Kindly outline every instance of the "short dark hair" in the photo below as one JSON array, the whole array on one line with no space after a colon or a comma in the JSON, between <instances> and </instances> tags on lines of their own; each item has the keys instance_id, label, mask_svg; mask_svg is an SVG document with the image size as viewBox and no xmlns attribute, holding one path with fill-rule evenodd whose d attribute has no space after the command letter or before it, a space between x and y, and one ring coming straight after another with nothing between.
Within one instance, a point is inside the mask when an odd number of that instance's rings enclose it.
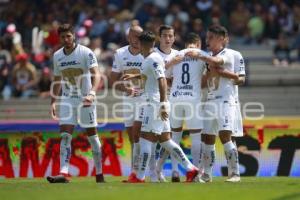
<instances>
[{"instance_id":1,"label":"short dark hair","mask_svg":"<svg viewBox=\"0 0 300 200\"><path fill-rule=\"evenodd\" d=\"M173 30L175 36L175 32L173 27L168 25L161 25L159 28L159 36L161 36L162 32L165 30Z\"/></svg>"},{"instance_id":2,"label":"short dark hair","mask_svg":"<svg viewBox=\"0 0 300 200\"><path fill-rule=\"evenodd\" d=\"M193 44L200 41L201 43L201 39L199 35L193 32L192 32L188 34L185 39L185 43L188 44Z\"/></svg>"},{"instance_id":3,"label":"short dark hair","mask_svg":"<svg viewBox=\"0 0 300 200\"><path fill-rule=\"evenodd\" d=\"M210 26L208 29L208 31L215 34L219 36L227 37L228 36L228 32L226 28L222 26L218 25L212 25L214 26Z\"/></svg>"},{"instance_id":4,"label":"short dark hair","mask_svg":"<svg viewBox=\"0 0 300 200\"><path fill-rule=\"evenodd\" d=\"M59 35L64 32L69 32L74 33L74 29L72 25L70 24L63 24L59 26L57 31Z\"/></svg>"},{"instance_id":5,"label":"short dark hair","mask_svg":"<svg viewBox=\"0 0 300 200\"><path fill-rule=\"evenodd\" d=\"M141 35L139 37L140 42L143 43L151 43L155 41L156 37L154 33L150 31L143 31Z\"/></svg>"}]
</instances>

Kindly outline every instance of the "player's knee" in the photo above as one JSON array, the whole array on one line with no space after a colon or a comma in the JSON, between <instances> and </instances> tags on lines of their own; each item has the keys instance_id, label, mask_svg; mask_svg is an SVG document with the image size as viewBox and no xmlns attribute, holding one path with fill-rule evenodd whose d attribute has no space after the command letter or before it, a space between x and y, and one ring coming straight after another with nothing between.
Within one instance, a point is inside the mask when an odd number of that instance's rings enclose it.
<instances>
[{"instance_id":1,"label":"player's knee","mask_svg":"<svg viewBox=\"0 0 300 200\"><path fill-rule=\"evenodd\" d=\"M224 144L228 142L231 141L231 132L229 131L220 131L219 134L220 139L223 145Z\"/></svg>"}]
</instances>

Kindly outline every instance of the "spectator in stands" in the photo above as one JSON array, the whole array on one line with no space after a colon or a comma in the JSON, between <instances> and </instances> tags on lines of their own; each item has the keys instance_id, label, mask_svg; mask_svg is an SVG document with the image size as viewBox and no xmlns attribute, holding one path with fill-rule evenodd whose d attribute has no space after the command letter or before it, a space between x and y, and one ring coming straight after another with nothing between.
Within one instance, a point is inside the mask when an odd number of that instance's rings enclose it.
<instances>
[{"instance_id":1,"label":"spectator in stands","mask_svg":"<svg viewBox=\"0 0 300 200\"><path fill-rule=\"evenodd\" d=\"M9 83L10 73L11 62L12 62L11 56L9 51L5 49L2 49L2 45L0 41L0 92L5 100L9 100L8 99L11 95L11 91Z\"/></svg>"},{"instance_id":2,"label":"spectator in stands","mask_svg":"<svg viewBox=\"0 0 300 200\"><path fill-rule=\"evenodd\" d=\"M38 91L39 92L38 95L40 98L46 98L50 97L50 93L52 78L51 72L49 68L48 67L44 67L42 70L41 76L39 81L37 85Z\"/></svg>"},{"instance_id":3,"label":"spectator in stands","mask_svg":"<svg viewBox=\"0 0 300 200\"><path fill-rule=\"evenodd\" d=\"M261 43L264 29L264 14L262 6L260 3L255 3L254 6L254 14L250 19L247 25L249 30L250 41L252 42Z\"/></svg>"},{"instance_id":4,"label":"spectator in stands","mask_svg":"<svg viewBox=\"0 0 300 200\"><path fill-rule=\"evenodd\" d=\"M274 48L273 52L274 54L273 62L274 66L279 67L287 67L289 64L291 60L290 57L290 50L286 37L282 34L280 34L276 45Z\"/></svg>"},{"instance_id":5,"label":"spectator in stands","mask_svg":"<svg viewBox=\"0 0 300 200\"><path fill-rule=\"evenodd\" d=\"M17 61L16 65L13 68L12 75L13 91L13 95L16 97L20 97L24 99L25 99L33 95L35 91L34 90L37 83L37 74L35 66L30 63L28 59L29 59L28 55L26 53L22 53L22 54L17 55L16 59Z\"/></svg>"},{"instance_id":6,"label":"spectator in stands","mask_svg":"<svg viewBox=\"0 0 300 200\"><path fill-rule=\"evenodd\" d=\"M249 21L250 17L250 15L249 11L246 7L243 1L239 1L236 7L236 9L231 12L230 17L230 23L231 33L236 36L243 38L244 38L247 33L248 29L247 30L247 25Z\"/></svg>"}]
</instances>

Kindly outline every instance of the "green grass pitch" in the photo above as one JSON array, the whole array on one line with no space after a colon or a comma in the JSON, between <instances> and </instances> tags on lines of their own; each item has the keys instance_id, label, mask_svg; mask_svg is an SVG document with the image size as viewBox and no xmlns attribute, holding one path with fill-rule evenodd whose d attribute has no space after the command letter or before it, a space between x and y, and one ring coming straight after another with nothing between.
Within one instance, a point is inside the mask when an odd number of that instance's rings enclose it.
<instances>
[{"instance_id":1,"label":"green grass pitch","mask_svg":"<svg viewBox=\"0 0 300 200\"><path fill-rule=\"evenodd\" d=\"M65 184L50 184L44 179L0 179L0 200L67 200L71 199L86 200L109 200L113 199L120 200L160 200L158 199L169 200L177 199L186 200L195 200L199 199L204 200L208 199L225 200L256 200L260 199L265 200L300 200L300 178L278 177L263 178L257 177L243 177L241 183L225 183L223 177L218 177L214 178L214 182L206 184L194 183L157 183L131 184L121 183L122 177L106 177L106 183L102 184L96 184L93 176L86 178L72 178L71 183Z\"/></svg>"}]
</instances>

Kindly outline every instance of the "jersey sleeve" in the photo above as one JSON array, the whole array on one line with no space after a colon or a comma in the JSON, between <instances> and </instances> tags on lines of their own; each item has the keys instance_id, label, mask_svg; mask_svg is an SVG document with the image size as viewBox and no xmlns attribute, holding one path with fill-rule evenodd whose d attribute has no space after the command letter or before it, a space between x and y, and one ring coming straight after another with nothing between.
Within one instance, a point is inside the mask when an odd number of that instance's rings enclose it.
<instances>
[{"instance_id":1,"label":"jersey sleeve","mask_svg":"<svg viewBox=\"0 0 300 200\"><path fill-rule=\"evenodd\" d=\"M161 58L157 57L153 57L155 58L152 58L150 63L148 63L152 66L149 66L149 67L155 78L156 79L158 79L162 77L165 77L164 68L164 62Z\"/></svg>"},{"instance_id":2,"label":"jersey sleeve","mask_svg":"<svg viewBox=\"0 0 300 200\"><path fill-rule=\"evenodd\" d=\"M53 75L56 76L61 76L61 74L59 70L59 68L57 64L57 58L56 54L54 54L53 59Z\"/></svg>"},{"instance_id":3,"label":"jersey sleeve","mask_svg":"<svg viewBox=\"0 0 300 200\"><path fill-rule=\"evenodd\" d=\"M97 59L94 53L95 52L91 52L93 51L89 49L88 48L87 53L88 54L86 60L86 65L89 69L94 67L98 67L98 64Z\"/></svg>"},{"instance_id":4,"label":"jersey sleeve","mask_svg":"<svg viewBox=\"0 0 300 200\"><path fill-rule=\"evenodd\" d=\"M239 75L244 76L246 75L245 70L245 63L243 58L241 54L241 53L238 52L235 56L234 65L234 72L238 74Z\"/></svg>"},{"instance_id":5,"label":"jersey sleeve","mask_svg":"<svg viewBox=\"0 0 300 200\"><path fill-rule=\"evenodd\" d=\"M122 72L122 67L119 56L118 52L115 52L113 60L112 71L112 72L116 72L118 73Z\"/></svg>"}]
</instances>

